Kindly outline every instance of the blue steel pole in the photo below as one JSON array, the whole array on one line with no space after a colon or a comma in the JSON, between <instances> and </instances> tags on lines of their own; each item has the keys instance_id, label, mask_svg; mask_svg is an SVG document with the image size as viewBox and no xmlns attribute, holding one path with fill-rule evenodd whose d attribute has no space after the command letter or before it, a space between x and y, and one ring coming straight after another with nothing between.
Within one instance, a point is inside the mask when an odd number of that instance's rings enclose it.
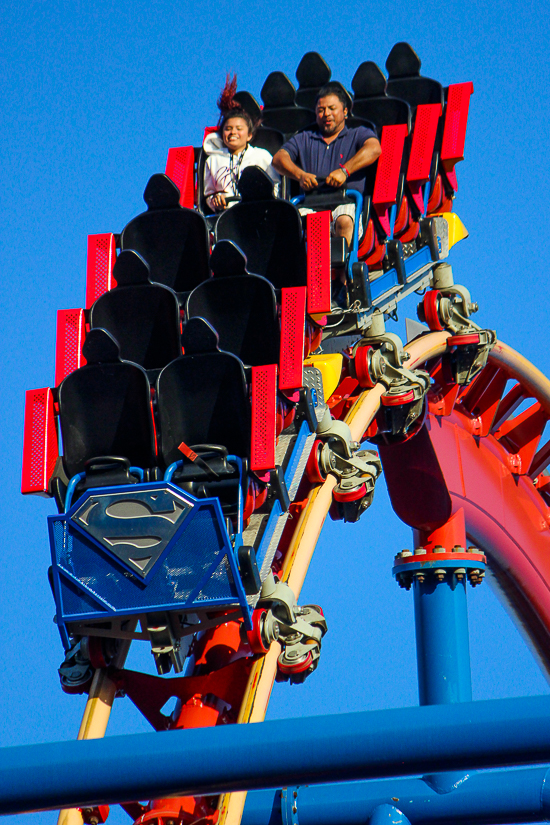
<instances>
[{"instance_id":1,"label":"blue steel pole","mask_svg":"<svg viewBox=\"0 0 550 825\"><path fill-rule=\"evenodd\" d=\"M299 825L362 825L375 819L383 825L392 825L401 815L401 822L416 825L473 825L541 822L550 820L550 769L539 768L477 773L449 793L439 793L424 779L395 779L343 784L311 786L288 788L283 798L280 791L266 790L249 792L241 825L280 825L292 821ZM288 805L297 808L293 818L289 815Z\"/></svg>"},{"instance_id":2,"label":"blue steel pole","mask_svg":"<svg viewBox=\"0 0 550 825\"><path fill-rule=\"evenodd\" d=\"M418 774L550 762L550 696L537 697L406 708L323 717L308 717L249 725L234 725L8 748L0 749L0 814L83 806L173 795L202 795L260 788Z\"/></svg>"},{"instance_id":3,"label":"blue steel pole","mask_svg":"<svg viewBox=\"0 0 550 825\"><path fill-rule=\"evenodd\" d=\"M413 584L419 697L420 705L447 704L471 701L472 697L466 589L466 576L459 580L451 569L440 582L433 574L425 576L421 582L417 577Z\"/></svg>"}]
</instances>

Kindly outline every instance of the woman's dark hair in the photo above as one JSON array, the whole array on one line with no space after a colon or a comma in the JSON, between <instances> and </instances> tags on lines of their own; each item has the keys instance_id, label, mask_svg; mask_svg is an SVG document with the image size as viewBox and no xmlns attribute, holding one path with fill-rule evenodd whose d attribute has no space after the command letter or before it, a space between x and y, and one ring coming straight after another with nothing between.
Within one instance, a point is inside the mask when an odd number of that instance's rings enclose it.
<instances>
[{"instance_id":1,"label":"woman's dark hair","mask_svg":"<svg viewBox=\"0 0 550 825\"><path fill-rule=\"evenodd\" d=\"M351 105L349 97L339 82L331 82L333 83L328 83L324 86L320 88L315 101L315 106L317 106L318 101L322 98L331 95L336 96L343 105L343 106L349 110Z\"/></svg>"},{"instance_id":2,"label":"woman's dark hair","mask_svg":"<svg viewBox=\"0 0 550 825\"><path fill-rule=\"evenodd\" d=\"M220 111L220 115L217 126L218 131L221 135L224 127L228 120L234 117L239 117L243 119L247 125L250 136L254 136L261 122L260 119L254 120L251 115L234 100L234 96L237 88L237 77L235 74L231 80L229 73L226 78L226 83L217 101L217 105Z\"/></svg>"},{"instance_id":3,"label":"woman's dark hair","mask_svg":"<svg viewBox=\"0 0 550 825\"><path fill-rule=\"evenodd\" d=\"M249 134L253 137L257 129L259 124L255 124L247 111L237 106L225 112L222 112L218 125L218 130L221 135L226 124L230 119L238 117L244 120L248 128Z\"/></svg>"}]
</instances>

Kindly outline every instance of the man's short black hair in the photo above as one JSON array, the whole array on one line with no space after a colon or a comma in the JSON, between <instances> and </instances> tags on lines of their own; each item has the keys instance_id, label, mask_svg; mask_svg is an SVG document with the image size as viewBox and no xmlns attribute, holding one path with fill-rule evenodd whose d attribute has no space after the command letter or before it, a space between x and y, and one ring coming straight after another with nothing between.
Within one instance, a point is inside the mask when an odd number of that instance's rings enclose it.
<instances>
[{"instance_id":1,"label":"man's short black hair","mask_svg":"<svg viewBox=\"0 0 550 825\"><path fill-rule=\"evenodd\" d=\"M320 89L316 97L315 106L317 106L319 100L324 97L331 95L335 96L338 98L345 108L349 109L350 105L349 97L339 82L329 82Z\"/></svg>"}]
</instances>

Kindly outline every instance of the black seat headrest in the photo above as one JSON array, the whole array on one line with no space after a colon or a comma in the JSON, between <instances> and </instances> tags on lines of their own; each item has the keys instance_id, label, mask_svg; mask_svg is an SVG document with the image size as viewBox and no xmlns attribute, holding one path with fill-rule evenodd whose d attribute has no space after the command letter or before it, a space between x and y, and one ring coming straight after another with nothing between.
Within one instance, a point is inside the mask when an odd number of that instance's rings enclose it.
<instances>
[{"instance_id":1,"label":"black seat headrest","mask_svg":"<svg viewBox=\"0 0 550 825\"><path fill-rule=\"evenodd\" d=\"M320 54L316 52L307 52L301 59L296 71L296 76L301 88L310 88L317 87L319 88L328 83L331 77L331 69Z\"/></svg>"},{"instance_id":2,"label":"black seat headrest","mask_svg":"<svg viewBox=\"0 0 550 825\"><path fill-rule=\"evenodd\" d=\"M386 79L383 73L376 63L372 61L365 61L358 68L352 80L352 87L356 98L365 98L385 95Z\"/></svg>"},{"instance_id":3,"label":"black seat headrest","mask_svg":"<svg viewBox=\"0 0 550 825\"><path fill-rule=\"evenodd\" d=\"M421 60L412 47L407 42L399 42L392 47L385 64L390 79L406 77L411 77L420 76Z\"/></svg>"},{"instance_id":4,"label":"black seat headrest","mask_svg":"<svg viewBox=\"0 0 550 825\"><path fill-rule=\"evenodd\" d=\"M90 331L86 337L84 344L82 348L82 353L88 365L108 363L114 363L120 361L120 351L118 343L112 335L106 330L102 328L95 328Z\"/></svg>"},{"instance_id":5,"label":"black seat headrest","mask_svg":"<svg viewBox=\"0 0 550 825\"><path fill-rule=\"evenodd\" d=\"M238 189L243 201L262 201L274 199L274 183L264 170L254 166L249 166L244 169L238 182Z\"/></svg>"},{"instance_id":6,"label":"black seat headrest","mask_svg":"<svg viewBox=\"0 0 550 825\"><path fill-rule=\"evenodd\" d=\"M140 284L150 283L149 277L150 273L150 269L147 263L136 251L128 249L121 251L116 260L113 270L113 274L118 286L126 286Z\"/></svg>"},{"instance_id":7,"label":"black seat headrest","mask_svg":"<svg viewBox=\"0 0 550 825\"><path fill-rule=\"evenodd\" d=\"M261 107L251 93L247 91L239 91L234 95L233 99L243 110L249 114L254 122L261 118Z\"/></svg>"},{"instance_id":8,"label":"black seat headrest","mask_svg":"<svg viewBox=\"0 0 550 825\"><path fill-rule=\"evenodd\" d=\"M158 173L151 176L144 191L143 198L149 210L171 209L180 207L179 201L180 195L179 189L173 181L165 174Z\"/></svg>"},{"instance_id":9,"label":"black seat headrest","mask_svg":"<svg viewBox=\"0 0 550 825\"><path fill-rule=\"evenodd\" d=\"M276 71L269 74L261 90L261 97L264 103L265 107L286 107L295 105L296 90L289 78L282 72Z\"/></svg>"},{"instance_id":10,"label":"black seat headrest","mask_svg":"<svg viewBox=\"0 0 550 825\"><path fill-rule=\"evenodd\" d=\"M220 240L215 245L210 258L210 267L214 276L219 277L248 275L247 266L247 259L244 253L233 241L227 240Z\"/></svg>"},{"instance_id":11,"label":"black seat headrest","mask_svg":"<svg viewBox=\"0 0 550 825\"><path fill-rule=\"evenodd\" d=\"M183 327L182 338L182 343L185 355L202 354L219 350L219 338L217 333L214 329L204 318L198 317L191 317Z\"/></svg>"}]
</instances>

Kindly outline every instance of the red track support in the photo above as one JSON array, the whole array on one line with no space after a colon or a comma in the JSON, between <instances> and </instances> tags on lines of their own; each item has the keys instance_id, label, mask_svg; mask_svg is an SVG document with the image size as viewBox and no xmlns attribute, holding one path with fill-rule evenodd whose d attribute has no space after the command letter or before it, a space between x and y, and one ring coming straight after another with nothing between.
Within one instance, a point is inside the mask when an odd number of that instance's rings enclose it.
<instances>
[{"instance_id":1,"label":"red track support","mask_svg":"<svg viewBox=\"0 0 550 825\"><path fill-rule=\"evenodd\" d=\"M165 173L177 186L180 191L180 206L193 209L195 201L194 155L194 148L191 146L172 148L169 149Z\"/></svg>"},{"instance_id":2,"label":"red track support","mask_svg":"<svg viewBox=\"0 0 550 825\"><path fill-rule=\"evenodd\" d=\"M103 294L116 286L112 273L116 258L116 247L114 234L110 233L88 235L87 270L86 293L86 309L91 308L94 302Z\"/></svg>"},{"instance_id":3,"label":"red track support","mask_svg":"<svg viewBox=\"0 0 550 825\"><path fill-rule=\"evenodd\" d=\"M57 314L56 355L55 386L59 386L62 381L66 376L86 363L82 353L82 348L85 338L85 318L83 309L73 309L69 310L59 310Z\"/></svg>"},{"instance_id":4,"label":"red track support","mask_svg":"<svg viewBox=\"0 0 550 825\"><path fill-rule=\"evenodd\" d=\"M24 436L22 482L22 494L46 494L48 490L48 485L59 454L57 432L54 411L53 395L50 387L26 391Z\"/></svg>"}]
</instances>

